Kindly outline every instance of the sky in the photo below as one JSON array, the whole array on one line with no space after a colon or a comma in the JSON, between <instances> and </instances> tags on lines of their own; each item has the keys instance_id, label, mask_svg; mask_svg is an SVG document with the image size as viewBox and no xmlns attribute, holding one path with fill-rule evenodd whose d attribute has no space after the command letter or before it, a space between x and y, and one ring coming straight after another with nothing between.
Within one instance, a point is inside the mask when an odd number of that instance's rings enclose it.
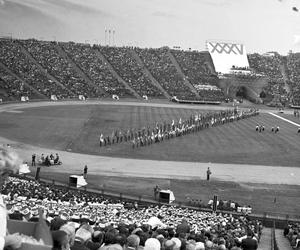
<instances>
[{"instance_id":1,"label":"sky","mask_svg":"<svg viewBox=\"0 0 300 250\"><path fill-rule=\"evenodd\" d=\"M71 41L85 43L96 43L120 46L156 47L169 46L179 46L183 49L191 48L202 51L206 49L205 42L209 40L236 42L243 43L246 47L248 53L276 51L282 54L287 54L289 50L300 51L300 13L292 10L295 5L300 11L300 0L294 0L83 0L0 0L0 36L10 36L23 39L34 38L42 40ZM109 38L109 29L111 33Z\"/></svg>"}]
</instances>

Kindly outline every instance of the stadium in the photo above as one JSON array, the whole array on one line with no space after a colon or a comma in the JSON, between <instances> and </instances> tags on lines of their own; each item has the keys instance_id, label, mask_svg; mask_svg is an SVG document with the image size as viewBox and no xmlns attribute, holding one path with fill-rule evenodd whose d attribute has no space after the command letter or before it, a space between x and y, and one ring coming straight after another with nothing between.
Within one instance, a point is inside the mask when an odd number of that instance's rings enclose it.
<instances>
[{"instance_id":1,"label":"stadium","mask_svg":"<svg viewBox=\"0 0 300 250\"><path fill-rule=\"evenodd\" d=\"M149 250L172 249L249 249L245 240L255 240L256 249L290 249L299 247L300 176L299 139L300 133L299 54L292 52L285 56L275 52L261 53L247 53L245 44L237 41L205 40L205 50L182 49L178 47L143 48L136 46L117 46L106 43L107 36L112 40L114 32L105 30L105 43L86 43L5 36L0 37L0 165L4 180L6 168L20 168L17 172L11 171L3 184L1 193L8 215L7 228L11 235L0 235L6 244L14 249L63 249L145 248ZM36 228L30 234L38 240L43 239L42 246L33 239L20 243L19 237L25 237L30 227ZM65 247L61 235L69 242Z\"/></svg>"}]
</instances>

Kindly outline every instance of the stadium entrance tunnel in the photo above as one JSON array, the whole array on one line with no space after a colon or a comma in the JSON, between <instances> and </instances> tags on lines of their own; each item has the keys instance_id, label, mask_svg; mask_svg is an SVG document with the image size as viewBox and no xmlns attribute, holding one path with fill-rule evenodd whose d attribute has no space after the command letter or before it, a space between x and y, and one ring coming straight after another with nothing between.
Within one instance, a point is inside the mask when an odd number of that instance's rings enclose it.
<instances>
[{"instance_id":1,"label":"stadium entrance tunnel","mask_svg":"<svg viewBox=\"0 0 300 250\"><path fill-rule=\"evenodd\" d=\"M263 79L252 79L242 80L236 77L229 77L225 79L221 79L219 83L219 87L224 91L225 95L232 98L233 99L237 97L249 100L250 101L256 103L261 103L263 102L261 97L260 96L260 92L261 94L263 87L267 86L267 82Z\"/></svg>"},{"instance_id":2,"label":"stadium entrance tunnel","mask_svg":"<svg viewBox=\"0 0 300 250\"><path fill-rule=\"evenodd\" d=\"M240 98L244 98L247 99L247 88L245 86L241 86L237 89L236 96L236 97Z\"/></svg>"}]
</instances>

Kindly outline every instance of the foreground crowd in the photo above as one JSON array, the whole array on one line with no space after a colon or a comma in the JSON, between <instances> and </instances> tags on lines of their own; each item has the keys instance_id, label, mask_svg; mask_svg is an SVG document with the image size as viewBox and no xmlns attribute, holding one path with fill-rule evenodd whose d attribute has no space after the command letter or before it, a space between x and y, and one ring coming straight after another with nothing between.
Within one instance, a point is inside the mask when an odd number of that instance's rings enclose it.
<instances>
[{"instance_id":1,"label":"foreground crowd","mask_svg":"<svg viewBox=\"0 0 300 250\"><path fill-rule=\"evenodd\" d=\"M8 173L13 172L17 169L18 158L4 149L1 148L0 163L2 194L0 201L0 212L1 220L0 231L0 249L17 249L22 243L22 235L16 234L11 235L6 233L6 212L11 219L17 219L25 221L37 221L41 210L51 232L55 249L95 249L108 250L137 249L154 250L167 249L171 250L200 249L246 249L247 244L252 244L256 247L260 237L262 227L260 221L252 221L247 217L241 216L235 218L231 215L225 215L196 211L190 209L171 206L151 206L141 207L136 203L130 206L128 203L110 199L94 194L62 188L48 186L31 180L22 179L18 177L5 177Z\"/></svg>"}]
</instances>

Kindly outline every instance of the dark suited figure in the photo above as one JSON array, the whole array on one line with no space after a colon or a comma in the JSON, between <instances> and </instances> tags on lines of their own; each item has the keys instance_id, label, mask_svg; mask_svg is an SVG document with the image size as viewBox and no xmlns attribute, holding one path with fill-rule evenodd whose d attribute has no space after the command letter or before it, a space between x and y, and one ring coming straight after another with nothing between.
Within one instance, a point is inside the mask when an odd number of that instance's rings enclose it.
<instances>
[{"instance_id":1,"label":"dark suited figure","mask_svg":"<svg viewBox=\"0 0 300 250\"><path fill-rule=\"evenodd\" d=\"M86 178L87 180L87 173L88 169L87 165L85 165L83 175L85 180Z\"/></svg>"},{"instance_id":2,"label":"dark suited figure","mask_svg":"<svg viewBox=\"0 0 300 250\"><path fill-rule=\"evenodd\" d=\"M33 154L32 157L32 166L36 166L36 154Z\"/></svg>"},{"instance_id":3,"label":"dark suited figure","mask_svg":"<svg viewBox=\"0 0 300 250\"><path fill-rule=\"evenodd\" d=\"M258 246L257 240L253 239L253 235L252 231L249 230L247 233L247 238L243 239L241 245L242 249L245 250L257 250Z\"/></svg>"},{"instance_id":4,"label":"dark suited figure","mask_svg":"<svg viewBox=\"0 0 300 250\"><path fill-rule=\"evenodd\" d=\"M208 166L207 173L207 181L211 180L210 179L210 176L212 173L209 167Z\"/></svg>"}]
</instances>

